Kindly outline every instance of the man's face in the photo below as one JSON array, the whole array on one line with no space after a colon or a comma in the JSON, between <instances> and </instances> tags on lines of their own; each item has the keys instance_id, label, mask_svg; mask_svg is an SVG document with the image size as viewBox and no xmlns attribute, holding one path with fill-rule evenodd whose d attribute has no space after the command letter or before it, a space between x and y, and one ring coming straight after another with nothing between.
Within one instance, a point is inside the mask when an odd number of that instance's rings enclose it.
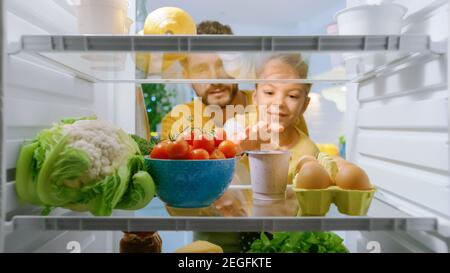
<instances>
[{"instance_id":1,"label":"man's face","mask_svg":"<svg viewBox=\"0 0 450 273\"><path fill-rule=\"evenodd\" d=\"M189 79L232 79L225 71L222 61L217 54L189 54L186 64L186 77ZM198 96L202 98L203 103L207 105L219 105L220 107L224 107L232 102L237 93L238 89L237 84L227 84L215 83L211 84L205 83L207 84L192 84L193 88Z\"/></svg>"}]
</instances>

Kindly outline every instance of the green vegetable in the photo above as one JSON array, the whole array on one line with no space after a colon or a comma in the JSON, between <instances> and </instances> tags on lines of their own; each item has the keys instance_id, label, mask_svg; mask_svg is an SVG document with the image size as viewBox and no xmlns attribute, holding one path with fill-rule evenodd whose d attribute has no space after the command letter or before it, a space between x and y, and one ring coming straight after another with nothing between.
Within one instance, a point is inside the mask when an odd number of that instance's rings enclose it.
<instances>
[{"instance_id":1,"label":"green vegetable","mask_svg":"<svg viewBox=\"0 0 450 273\"><path fill-rule=\"evenodd\" d=\"M347 253L348 251L343 244L343 239L334 233L330 232L278 232L273 234L273 238L269 239L266 234L262 233L260 239L255 240L252 244L249 252L254 253Z\"/></svg>"},{"instance_id":2,"label":"green vegetable","mask_svg":"<svg viewBox=\"0 0 450 273\"><path fill-rule=\"evenodd\" d=\"M142 155L148 155L153 147L153 144L150 140L150 142L145 139L133 134L131 135L130 135L137 144Z\"/></svg>"},{"instance_id":3,"label":"green vegetable","mask_svg":"<svg viewBox=\"0 0 450 273\"><path fill-rule=\"evenodd\" d=\"M155 188L153 180L145 170L144 160L135 141L120 129L104 122L91 118L74 119L70 118L55 124L52 128L43 130L31 141L24 144L21 149L18 159L16 173L16 191L21 201L39 205L44 207L42 214L48 215L53 207L62 207L79 211L88 211L95 215L104 216L111 215L114 209L136 210L144 207L154 198Z\"/></svg>"},{"instance_id":4,"label":"green vegetable","mask_svg":"<svg viewBox=\"0 0 450 273\"><path fill-rule=\"evenodd\" d=\"M134 174L131 179L129 186L121 201L117 204L116 209L128 209L133 210L142 208L146 206L152 199L155 195L156 192L155 185L152 178L146 171L141 170L145 168L144 163L141 157L137 157L130 162L134 166L130 166L130 170L134 168ZM148 183L149 180L152 183Z\"/></svg>"}]
</instances>

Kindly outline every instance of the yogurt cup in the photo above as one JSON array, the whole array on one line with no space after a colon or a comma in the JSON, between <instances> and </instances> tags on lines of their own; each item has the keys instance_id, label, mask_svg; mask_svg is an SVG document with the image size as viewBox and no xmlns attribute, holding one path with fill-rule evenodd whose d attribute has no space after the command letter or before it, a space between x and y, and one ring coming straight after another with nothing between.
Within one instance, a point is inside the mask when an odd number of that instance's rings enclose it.
<instances>
[{"instance_id":1,"label":"yogurt cup","mask_svg":"<svg viewBox=\"0 0 450 273\"><path fill-rule=\"evenodd\" d=\"M80 34L128 34L127 26L128 26L130 19L127 17L129 5L129 0L68 0L69 4L75 7L75 9L78 21L78 29Z\"/></svg>"},{"instance_id":2,"label":"yogurt cup","mask_svg":"<svg viewBox=\"0 0 450 273\"><path fill-rule=\"evenodd\" d=\"M385 4L383 5L362 5L349 8L339 11L335 16L338 26L339 35L400 35L403 23L403 18L408 9L401 5L395 4Z\"/></svg>"},{"instance_id":3,"label":"yogurt cup","mask_svg":"<svg viewBox=\"0 0 450 273\"><path fill-rule=\"evenodd\" d=\"M255 199L254 201L253 199L252 210L252 216L258 217L271 216L294 216L292 215L288 215L287 209L286 206L286 201L282 199L272 200L265 200Z\"/></svg>"},{"instance_id":4,"label":"yogurt cup","mask_svg":"<svg viewBox=\"0 0 450 273\"><path fill-rule=\"evenodd\" d=\"M254 199L265 200L278 200L285 199L286 188L288 183L289 161L292 154L288 151L248 151L247 153L249 158L250 172L250 176Z\"/></svg>"}]
</instances>

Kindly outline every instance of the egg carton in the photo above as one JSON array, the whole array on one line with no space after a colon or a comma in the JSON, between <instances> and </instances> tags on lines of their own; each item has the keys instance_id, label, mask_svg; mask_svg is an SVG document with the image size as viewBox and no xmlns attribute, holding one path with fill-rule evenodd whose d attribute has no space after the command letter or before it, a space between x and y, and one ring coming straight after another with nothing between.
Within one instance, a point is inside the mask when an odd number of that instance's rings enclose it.
<instances>
[{"instance_id":1,"label":"egg carton","mask_svg":"<svg viewBox=\"0 0 450 273\"><path fill-rule=\"evenodd\" d=\"M376 191L375 187L370 190L348 190L342 189L336 186L332 186L325 189L302 189L296 188L295 191L299 206L298 216L323 216L327 214L332 203L334 203L338 209L339 212L343 214L355 216L361 216L366 215Z\"/></svg>"}]
</instances>

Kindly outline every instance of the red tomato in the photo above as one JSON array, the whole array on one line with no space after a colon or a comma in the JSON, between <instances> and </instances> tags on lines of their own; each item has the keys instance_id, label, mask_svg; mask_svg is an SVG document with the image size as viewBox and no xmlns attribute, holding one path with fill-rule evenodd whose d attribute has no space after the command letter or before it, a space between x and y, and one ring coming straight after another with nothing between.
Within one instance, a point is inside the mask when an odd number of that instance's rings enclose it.
<instances>
[{"instance_id":1,"label":"red tomato","mask_svg":"<svg viewBox=\"0 0 450 273\"><path fill-rule=\"evenodd\" d=\"M150 158L161 159L169 159L168 149L168 142L162 142L153 147L153 148L150 154Z\"/></svg>"},{"instance_id":2,"label":"red tomato","mask_svg":"<svg viewBox=\"0 0 450 273\"><path fill-rule=\"evenodd\" d=\"M222 141L226 140L226 133L224 129L222 128L216 128L215 130L215 134L214 138L215 146L218 147Z\"/></svg>"},{"instance_id":3,"label":"red tomato","mask_svg":"<svg viewBox=\"0 0 450 273\"><path fill-rule=\"evenodd\" d=\"M182 139L172 142L168 143L167 149L168 153L170 159L184 159L189 153L189 145L187 141Z\"/></svg>"},{"instance_id":4,"label":"red tomato","mask_svg":"<svg viewBox=\"0 0 450 273\"><path fill-rule=\"evenodd\" d=\"M202 134L196 139L194 139L193 144L193 148L196 149L203 149L207 151L209 153L213 152L215 148L214 139L204 134Z\"/></svg>"},{"instance_id":5,"label":"red tomato","mask_svg":"<svg viewBox=\"0 0 450 273\"><path fill-rule=\"evenodd\" d=\"M205 160L209 159L209 153L204 149L194 149L191 154L192 156L192 158L190 159L197 160Z\"/></svg>"},{"instance_id":6,"label":"red tomato","mask_svg":"<svg viewBox=\"0 0 450 273\"><path fill-rule=\"evenodd\" d=\"M219 145L218 150L222 152L225 156L227 158L231 158L235 156L237 151L236 145L231 141L227 140L225 140Z\"/></svg>"},{"instance_id":7,"label":"red tomato","mask_svg":"<svg viewBox=\"0 0 450 273\"><path fill-rule=\"evenodd\" d=\"M189 145L193 145L193 141L195 136L194 132L185 132L179 135L178 139L183 139L187 141Z\"/></svg>"},{"instance_id":8,"label":"red tomato","mask_svg":"<svg viewBox=\"0 0 450 273\"><path fill-rule=\"evenodd\" d=\"M216 149L211 153L210 158L211 159L224 159L226 158L224 154L220 151L217 149Z\"/></svg>"},{"instance_id":9,"label":"red tomato","mask_svg":"<svg viewBox=\"0 0 450 273\"><path fill-rule=\"evenodd\" d=\"M191 145L189 145L189 149L187 154L186 155L183 159L190 160L188 159L192 159L192 153L193 149Z\"/></svg>"}]
</instances>

